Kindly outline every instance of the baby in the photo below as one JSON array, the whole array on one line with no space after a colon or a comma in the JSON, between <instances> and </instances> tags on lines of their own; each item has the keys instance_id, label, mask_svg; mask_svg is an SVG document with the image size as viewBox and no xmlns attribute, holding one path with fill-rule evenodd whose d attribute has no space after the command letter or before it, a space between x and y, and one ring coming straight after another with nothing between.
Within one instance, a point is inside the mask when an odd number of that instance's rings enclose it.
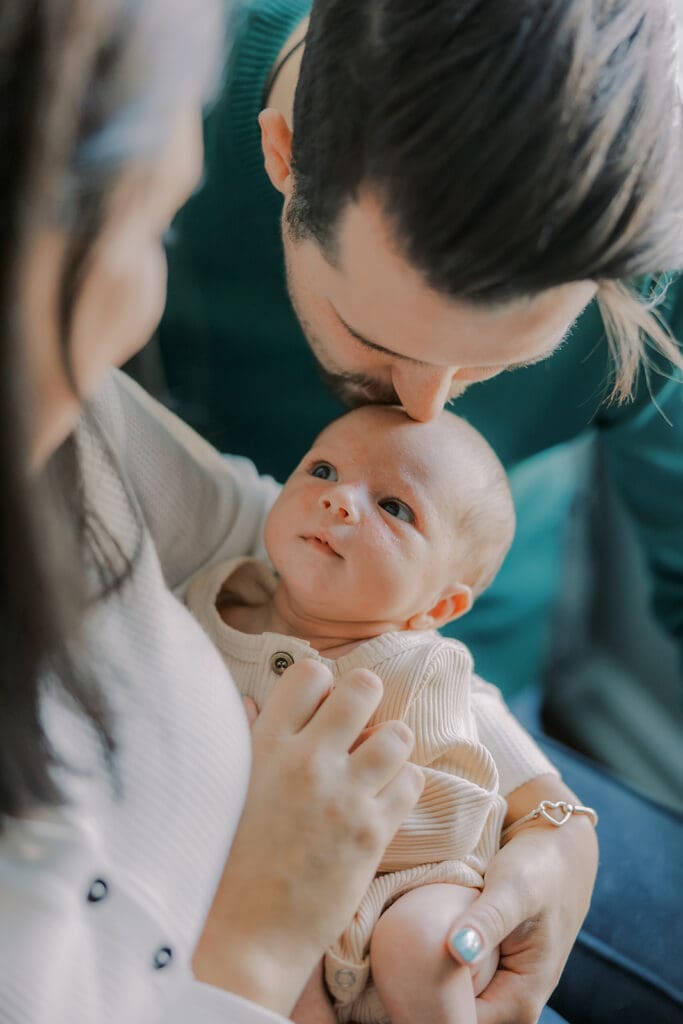
<instances>
[{"instance_id":1,"label":"baby","mask_svg":"<svg viewBox=\"0 0 683 1024\"><path fill-rule=\"evenodd\" d=\"M468 611L477 595L492 581L513 539L514 508L503 468L485 440L463 420L447 412L429 424L412 421L397 407L365 406L329 424L285 484L265 524L265 545L275 571L258 561L243 558L213 567L192 580L187 603L219 648L241 691L261 707L283 672L296 660L313 657L324 661L336 675L362 665L379 673L385 693L370 726L386 719L403 719L417 736L412 760L425 767L426 784L420 801L387 848L378 873L344 934L324 958L324 979L335 1004L333 1010L319 975L311 980L293 1015L298 1024L338 1022L409 1024L475 1024L474 996L486 987L497 966L493 956L473 968L457 967L444 948L448 926L478 894L488 862L497 850L505 806L492 757L479 741L470 703L472 660L465 646L434 631Z\"/></svg>"}]
</instances>

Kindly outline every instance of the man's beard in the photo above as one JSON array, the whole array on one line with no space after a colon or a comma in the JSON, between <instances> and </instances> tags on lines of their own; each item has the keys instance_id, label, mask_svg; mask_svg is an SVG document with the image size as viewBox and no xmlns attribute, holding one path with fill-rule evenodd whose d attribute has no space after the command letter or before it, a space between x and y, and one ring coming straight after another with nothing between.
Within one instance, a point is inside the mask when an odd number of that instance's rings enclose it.
<instances>
[{"instance_id":1,"label":"man's beard","mask_svg":"<svg viewBox=\"0 0 683 1024\"><path fill-rule=\"evenodd\" d=\"M352 409L368 404L401 405L399 397L391 384L383 384L370 377L360 374L337 374L326 369L314 355L316 365L320 376L323 382L332 395L346 407Z\"/></svg>"},{"instance_id":2,"label":"man's beard","mask_svg":"<svg viewBox=\"0 0 683 1024\"><path fill-rule=\"evenodd\" d=\"M403 406L400 399L392 384L384 384L362 374L336 374L326 369L314 356L319 375L330 393L345 406L351 409L370 404ZM449 406L454 402L468 389L468 382L454 382L445 406Z\"/></svg>"}]
</instances>

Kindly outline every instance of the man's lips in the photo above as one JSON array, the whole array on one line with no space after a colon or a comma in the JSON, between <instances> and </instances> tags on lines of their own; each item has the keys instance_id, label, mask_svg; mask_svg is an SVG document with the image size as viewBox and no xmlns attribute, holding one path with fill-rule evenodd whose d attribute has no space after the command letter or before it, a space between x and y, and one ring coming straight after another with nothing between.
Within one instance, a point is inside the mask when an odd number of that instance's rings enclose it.
<instances>
[{"instance_id":1,"label":"man's lips","mask_svg":"<svg viewBox=\"0 0 683 1024\"><path fill-rule=\"evenodd\" d=\"M342 557L330 541L328 536L323 532L307 535L302 536L303 540L324 554L340 558Z\"/></svg>"}]
</instances>

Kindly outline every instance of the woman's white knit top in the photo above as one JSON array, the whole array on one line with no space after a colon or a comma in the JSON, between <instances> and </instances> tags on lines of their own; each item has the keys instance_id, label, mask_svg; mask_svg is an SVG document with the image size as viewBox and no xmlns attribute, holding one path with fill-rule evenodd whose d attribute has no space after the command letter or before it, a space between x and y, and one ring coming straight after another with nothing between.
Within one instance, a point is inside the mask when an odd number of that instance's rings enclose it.
<instances>
[{"instance_id":1,"label":"woman's white knit top","mask_svg":"<svg viewBox=\"0 0 683 1024\"><path fill-rule=\"evenodd\" d=\"M180 600L187 578L213 560L259 550L263 519L277 491L272 481L260 479L249 462L223 458L120 373L112 373L92 405L91 415L121 467L121 476L134 501L134 511L98 435L84 419L78 429L87 493L125 549L132 550L142 529L142 547L133 577L120 593L94 607L86 624L86 657L115 714L116 776L108 773L91 730L74 709L55 699L45 701L45 721L55 749L68 766L57 773L69 802L64 807L6 825L0 836L0 1023L9 1024L264 1024L284 1019L231 994L195 982L190 965L245 799L250 760L249 735L241 700L218 654Z\"/></svg>"}]
</instances>

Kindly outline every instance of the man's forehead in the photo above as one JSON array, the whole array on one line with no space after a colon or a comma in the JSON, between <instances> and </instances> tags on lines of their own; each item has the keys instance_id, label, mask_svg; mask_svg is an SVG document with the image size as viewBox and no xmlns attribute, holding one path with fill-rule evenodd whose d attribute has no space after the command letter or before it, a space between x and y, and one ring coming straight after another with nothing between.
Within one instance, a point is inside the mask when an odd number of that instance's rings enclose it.
<instances>
[{"instance_id":1,"label":"man's forehead","mask_svg":"<svg viewBox=\"0 0 683 1024\"><path fill-rule=\"evenodd\" d=\"M323 289L341 326L368 349L411 361L438 365L477 366L522 364L550 352L595 293L596 285L588 280L554 287L533 297L497 306L477 305L443 295L429 286L420 272L410 265L393 239L387 221L377 200L367 190L342 211L336 233L335 259L329 264L321 254L320 261L325 265Z\"/></svg>"}]
</instances>

